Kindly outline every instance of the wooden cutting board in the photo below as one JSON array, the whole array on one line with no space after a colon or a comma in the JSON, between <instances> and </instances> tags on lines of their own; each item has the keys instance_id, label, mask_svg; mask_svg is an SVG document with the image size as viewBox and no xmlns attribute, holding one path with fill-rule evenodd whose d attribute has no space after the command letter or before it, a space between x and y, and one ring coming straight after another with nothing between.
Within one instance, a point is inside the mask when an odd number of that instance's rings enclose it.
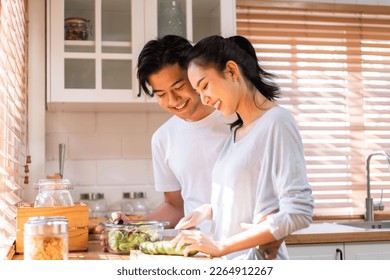
<instances>
[{"instance_id":1,"label":"wooden cutting board","mask_svg":"<svg viewBox=\"0 0 390 280\"><path fill-rule=\"evenodd\" d=\"M146 260L165 261L163 260L171 261L169 260L176 261L183 261L190 260L188 261L195 260L216 260L221 258L211 258L203 253L199 253L193 256L189 257L179 256L159 255L153 255L145 254L138 250L132 250L130 253L130 260Z\"/></svg>"}]
</instances>

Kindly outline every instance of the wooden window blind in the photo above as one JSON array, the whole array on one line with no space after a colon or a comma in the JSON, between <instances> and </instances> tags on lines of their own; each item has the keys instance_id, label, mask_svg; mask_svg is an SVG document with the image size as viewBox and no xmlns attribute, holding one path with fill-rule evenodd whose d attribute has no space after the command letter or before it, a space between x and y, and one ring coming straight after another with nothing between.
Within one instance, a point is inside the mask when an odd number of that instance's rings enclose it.
<instances>
[{"instance_id":1,"label":"wooden window blind","mask_svg":"<svg viewBox=\"0 0 390 280\"><path fill-rule=\"evenodd\" d=\"M312 186L315 203L314 213L318 218L326 216L351 217L363 215L365 210L366 184L366 159L373 150L383 150L390 151L390 7L378 6L312 3L292 1L237 0L237 34L247 37L255 47L262 67L278 76L277 80L282 89L282 98L279 103L291 110L297 121L303 139L309 179ZM374 156L371 161L371 192L375 203L380 203L382 191L384 208L390 209L390 174L387 162L383 156Z\"/></svg>"},{"instance_id":2,"label":"wooden window blind","mask_svg":"<svg viewBox=\"0 0 390 280\"><path fill-rule=\"evenodd\" d=\"M21 200L21 193L23 186L25 173L27 141L27 122L26 118L27 112L27 20L27 0L1 0L0 3L0 259L4 259L11 254L16 234L16 206Z\"/></svg>"}]
</instances>

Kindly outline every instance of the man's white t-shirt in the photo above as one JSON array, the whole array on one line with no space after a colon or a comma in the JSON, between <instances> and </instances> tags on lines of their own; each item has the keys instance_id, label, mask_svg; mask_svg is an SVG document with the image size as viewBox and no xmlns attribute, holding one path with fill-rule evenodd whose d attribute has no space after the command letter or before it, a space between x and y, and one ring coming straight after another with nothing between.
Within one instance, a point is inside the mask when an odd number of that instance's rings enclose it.
<instances>
[{"instance_id":1,"label":"man's white t-shirt","mask_svg":"<svg viewBox=\"0 0 390 280\"><path fill-rule=\"evenodd\" d=\"M189 122L179 118L177 116L173 116L154 133L152 139L152 156L155 185L155 190L163 192L180 191L184 202L184 214L187 215L193 212L194 209L206 203L210 203L211 195L211 175L214 164L220 152L230 133L230 124L233 119L226 118L216 110L205 118L199 121L193 122ZM198 225L204 233L209 234L210 221Z\"/></svg>"},{"instance_id":2,"label":"man's white t-shirt","mask_svg":"<svg viewBox=\"0 0 390 280\"><path fill-rule=\"evenodd\" d=\"M276 239L281 239L297 230L308 226L311 221L312 211L314 206L311 194L311 187L308 182L301 138L292 115L285 109L281 107L274 107L268 111L258 120L250 132L243 138L235 143L233 133L224 146L213 170L212 202L213 214L213 223L212 228L214 240L223 240L243 231L239 223L256 223L264 216L272 211L279 209L279 213L268 216L266 221L269 225L271 231ZM262 259L262 254L255 248L226 255L225 259ZM277 259L285 259L289 258L284 242L279 250Z\"/></svg>"}]
</instances>

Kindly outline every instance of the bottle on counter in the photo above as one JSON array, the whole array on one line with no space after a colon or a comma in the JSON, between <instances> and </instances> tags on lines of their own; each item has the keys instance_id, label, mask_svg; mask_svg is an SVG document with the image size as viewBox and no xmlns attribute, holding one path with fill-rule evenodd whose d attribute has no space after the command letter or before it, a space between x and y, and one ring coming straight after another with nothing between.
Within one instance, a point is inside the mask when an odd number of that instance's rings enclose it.
<instances>
[{"instance_id":1,"label":"bottle on counter","mask_svg":"<svg viewBox=\"0 0 390 280\"><path fill-rule=\"evenodd\" d=\"M82 202L88 205L89 217L91 218L95 218L104 217L104 216L107 212L107 207L106 202L104 198L104 193L81 193L80 196L80 202Z\"/></svg>"},{"instance_id":2,"label":"bottle on counter","mask_svg":"<svg viewBox=\"0 0 390 280\"><path fill-rule=\"evenodd\" d=\"M123 195L121 206L121 211L127 215L143 216L148 214L150 210L146 199L146 192L124 192Z\"/></svg>"},{"instance_id":3,"label":"bottle on counter","mask_svg":"<svg viewBox=\"0 0 390 280\"><path fill-rule=\"evenodd\" d=\"M68 223L66 217L60 216L37 216L35 217L30 217L24 225L24 260L68 260Z\"/></svg>"}]
</instances>

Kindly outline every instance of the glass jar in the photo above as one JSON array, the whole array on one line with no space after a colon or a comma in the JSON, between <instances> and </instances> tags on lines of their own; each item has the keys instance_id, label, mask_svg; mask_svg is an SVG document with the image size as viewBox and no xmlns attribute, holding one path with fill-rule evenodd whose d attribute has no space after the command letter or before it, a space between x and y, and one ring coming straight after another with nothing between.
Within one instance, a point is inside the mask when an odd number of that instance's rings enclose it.
<instances>
[{"instance_id":1,"label":"glass jar","mask_svg":"<svg viewBox=\"0 0 390 280\"><path fill-rule=\"evenodd\" d=\"M35 199L34 207L45 207L66 206L74 206L73 200L71 196L70 191L74 188L68 179L40 179L34 185L34 189L39 191Z\"/></svg>"},{"instance_id":2,"label":"glass jar","mask_svg":"<svg viewBox=\"0 0 390 280\"><path fill-rule=\"evenodd\" d=\"M24 260L68 260L68 223L66 217L58 216L38 216L36 217L30 217L24 225Z\"/></svg>"},{"instance_id":3,"label":"glass jar","mask_svg":"<svg viewBox=\"0 0 390 280\"><path fill-rule=\"evenodd\" d=\"M149 207L146 198L146 192L125 192L124 194L123 192L122 207L122 212L123 212L128 215L132 215L143 216L148 214L149 212ZM128 212L131 210L130 214Z\"/></svg>"},{"instance_id":4,"label":"glass jar","mask_svg":"<svg viewBox=\"0 0 390 280\"><path fill-rule=\"evenodd\" d=\"M107 213L107 209L106 202L104 198L104 193L81 193L80 196L80 201L83 202L88 205L88 207L89 217L92 218L105 217L103 216Z\"/></svg>"},{"instance_id":5,"label":"glass jar","mask_svg":"<svg viewBox=\"0 0 390 280\"><path fill-rule=\"evenodd\" d=\"M127 215L132 215L134 211L134 207L132 201L132 199L130 199L130 193L128 192L124 192L122 196L121 207L121 212L122 212Z\"/></svg>"},{"instance_id":6,"label":"glass jar","mask_svg":"<svg viewBox=\"0 0 390 280\"><path fill-rule=\"evenodd\" d=\"M65 40L88 40L89 33L88 28L88 26L89 20L82 18L76 17L72 17L70 18L66 18L65 21Z\"/></svg>"}]
</instances>

